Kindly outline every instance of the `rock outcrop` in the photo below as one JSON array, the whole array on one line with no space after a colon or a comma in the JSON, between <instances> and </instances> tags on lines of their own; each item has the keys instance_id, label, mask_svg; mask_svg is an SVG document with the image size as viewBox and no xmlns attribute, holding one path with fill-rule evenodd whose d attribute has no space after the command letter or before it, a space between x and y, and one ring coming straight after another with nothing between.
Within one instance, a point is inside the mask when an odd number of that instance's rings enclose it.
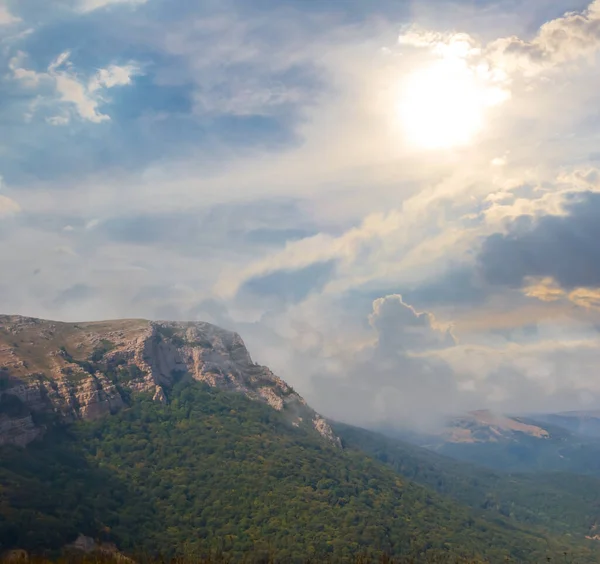
<instances>
[{"instance_id":1,"label":"rock outcrop","mask_svg":"<svg viewBox=\"0 0 600 564\"><path fill-rule=\"evenodd\" d=\"M152 322L141 320L125 320L90 323L61 323L17 316L0 316L0 445L9 443L24 446L42 435L44 426L36 423L36 414L51 414L68 420L95 419L119 410L125 405L124 392L152 394L155 401L166 403L170 387L182 377L189 377L221 389L244 394L252 400L264 402L276 410L287 414L293 425L309 427L333 445L340 446L340 442L325 419L315 413L295 391L266 367L255 364L239 335L207 323Z\"/></svg>"},{"instance_id":2,"label":"rock outcrop","mask_svg":"<svg viewBox=\"0 0 600 564\"><path fill-rule=\"evenodd\" d=\"M124 564L134 564L134 560L122 554L114 543L98 542L92 538L80 534L74 542L64 547L67 554L74 552L98 556L95 560L100 561L107 560L121 562Z\"/></svg>"}]
</instances>

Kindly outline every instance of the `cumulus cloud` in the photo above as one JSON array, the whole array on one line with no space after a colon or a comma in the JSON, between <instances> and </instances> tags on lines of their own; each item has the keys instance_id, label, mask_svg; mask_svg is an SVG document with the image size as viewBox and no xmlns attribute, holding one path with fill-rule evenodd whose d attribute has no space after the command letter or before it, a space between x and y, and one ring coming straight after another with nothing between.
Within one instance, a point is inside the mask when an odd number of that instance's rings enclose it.
<instances>
[{"instance_id":1,"label":"cumulus cloud","mask_svg":"<svg viewBox=\"0 0 600 564\"><path fill-rule=\"evenodd\" d=\"M21 52L11 59L9 63L14 79L22 83L24 87L31 89L40 88L49 95L40 94L31 108L33 114L41 104L63 106L68 110L72 108L81 119L96 123L110 120L110 116L103 114L100 110L100 105L106 102L103 91L118 86L131 85L133 76L141 73L139 69L134 63L122 66L112 65L104 69L100 69L90 78L86 80L78 75L70 60L71 52L65 51L53 60L48 67L46 72L39 72L24 68L25 54ZM68 113L47 117L46 121L53 125L66 125L69 121L70 117Z\"/></svg>"},{"instance_id":2,"label":"cumulus cloud","mask_svg":"<svg viewBox=\"0 0 600 564\"><path fill-rule=\"evenodd\" d=\"M430 312L419 312L404 302L401 295L390 295L375 300L368 320L375 334L371 342L357 349L338 353L335 371L322 373L315 377L315 387L320 390L319 402L333 417L372 426L385 425L417 425L426 427L437 424L443 416L469 405L469 401L460 391L459 380L449 364L431 353L453 346L457 343L449 328L439 326Z\"/></svg>"},{"instance_id":3,"label":"cumulus cloud","mask_svg":"<svg viewBox=\"0 0 600 564\"><path fill-rule=\"evenodd\" d=\"M560 17L545 23L531 41L526 41L515 36L499 39L491 43L487 50L490 57L499 64L511 70L521 70L529 74L534 74L552 67L587 56L592 55L600 49L600 0L593 0L586 9L581 12L570 12Z\"/></svg>"}]
</instances>

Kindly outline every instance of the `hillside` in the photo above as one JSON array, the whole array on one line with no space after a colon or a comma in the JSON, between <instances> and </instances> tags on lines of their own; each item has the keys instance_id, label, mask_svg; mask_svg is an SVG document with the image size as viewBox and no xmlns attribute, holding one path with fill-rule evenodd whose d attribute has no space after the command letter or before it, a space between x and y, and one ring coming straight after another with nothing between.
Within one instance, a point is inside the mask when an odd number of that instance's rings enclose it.
<instances>
[{"instance_id":1,"label":"hillside","mask_svg":"<svg viewBox=\"0 0 600 564\"><path fill-rule=\"evenodd\" d=\"M549 535L509 519L495 511L468 508L469 499L451 499L452 491L433 492L433 483L418 484L354 448L345 449L327 421L313 411L295 391L265 367L254 364L239 335L205 323L171 323L134 320L70 324L7 316L0 319L0 551L15 548L36 552L59 551L82 535L113 544L127 553L198 554L218 548L237 560L248 554L269 554L284 562L334 555L342 558L385 552L398 556L444 555L481 558L491 562L505 561L532 562L567 551L583 562L596 562L594 543Z\"/></svg>"},{"instance_id":2,"label":"hillside","mask_svg":"<svg viewBox=\"0 0 600 564\"><path fill-rule=\"evenodd\" d=\"M596 536L600 520L600 478L561 473L541 472L533 474L508 474L494 471L450 458L378 433L342 424L336 422L333 429L341 438L345 448L358 450L389 466L405 478L430 488L476 510L491 511L524 524L540 526L558 533L566 533L580 538Z\"/></svg>"},{"instance_id":3,"label":"hillside","mask_svg":"<svg viewBox=\"0 0 600 564\"><path fill-rule=\"evenodd\" d=\"M249 551L269 551L286 562L305 555L333 554L346 557L361 552L388 551L396 555L440 552L468 556L482 556L496 563L509 556L522 563L561 551L560 541L547 542L542 534L529 532L497 517L476 516L463 506L398 476L395 472L357 452L345 452L318 439L312 432L290 426L283 414L260 402L254 402L240 394L220 391L198 382L182 381L172 388L167 405L152 400L150 393L137 395L128 407L113 416L50 430L44 439L31 444L27 450L5 445L1 454L0 543L4 548L57 549L81 534L113 541L126 552L141 550L171 554L181 551L194 554L218 545L235 558ZM38 525L31 530L32 518Z\"/></svg>"}]
</instances>

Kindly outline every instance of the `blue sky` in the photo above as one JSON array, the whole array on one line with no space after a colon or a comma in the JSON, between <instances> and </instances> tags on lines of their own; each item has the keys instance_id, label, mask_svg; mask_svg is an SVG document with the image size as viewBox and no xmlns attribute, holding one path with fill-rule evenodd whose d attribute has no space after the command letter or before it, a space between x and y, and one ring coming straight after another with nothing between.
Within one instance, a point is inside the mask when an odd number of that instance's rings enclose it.
<instances>
[{"instance_id":1,"label":"blue sky","mask_svg":"<svg viewBox=\"0 0 600 564\"><path fill-rule=\"evenodd\" d=\"M555 0L539 3L520 1L357 1L241 0L193 2L188 0L0 0L0 311L63 320L133 317L205 320L239 331L258 361L269 365L327 415L364 424L427 422L445 412L488 407L509 412L600 407L600 387L594 374L600 357L600 281L598 247L600 216L599 97L600 1Z\"/></svg>"}]
</instances>

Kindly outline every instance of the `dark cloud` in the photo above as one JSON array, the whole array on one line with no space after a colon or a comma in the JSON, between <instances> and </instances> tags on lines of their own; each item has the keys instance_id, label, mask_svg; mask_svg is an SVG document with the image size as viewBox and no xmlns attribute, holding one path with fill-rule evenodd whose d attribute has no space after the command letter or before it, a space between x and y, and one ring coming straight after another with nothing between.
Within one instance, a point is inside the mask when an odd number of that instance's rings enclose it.
<instances>
[{"instance_id":1,"label":"dark cloud","mask_svg":"<svg viewBox=\"0 0 600 564\"><path fill-rule=\"evenodd\" d=\"M492 284L513 287L520 287L526 277L553 277L563 288L590 287L600 287L600 194L587 192L576 194L571 194L565 207L565 215L546 215L536 220L529 216L521 216L514 221L506 234L494 234L486 239L478 256L478 265L485 280Z\"/></svg>"}]
</instances>

